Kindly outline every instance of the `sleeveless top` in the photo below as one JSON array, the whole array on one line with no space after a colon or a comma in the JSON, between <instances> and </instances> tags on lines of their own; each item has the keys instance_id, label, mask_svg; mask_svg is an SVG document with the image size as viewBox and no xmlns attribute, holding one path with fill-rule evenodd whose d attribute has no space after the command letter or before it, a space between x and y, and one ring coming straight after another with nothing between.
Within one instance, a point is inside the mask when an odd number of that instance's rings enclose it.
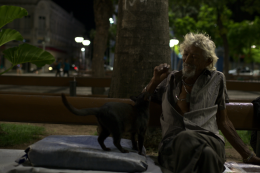
<instances>
[{"instance_id":1,"label":"sleeveless top","mask_svg":"<svg viewBox=\"0 0 260 173\"><path fill-rule=\"evenodd\" d=\"M160 120L161 125L162 129L162 134L163 140L172 135L177 135L180 131L187 130L193 130L202 133L206 134L211 135L220 139L224 142L224 137L220 135L216 120L216 116L218 109L223 110L226 108L224 103L228 102L228 97L226 88L225 79L223 73L216 71L210 71L206 69L198 78L195 83L193 87L191 92L190 105L190 111L185 113L183 116L177 112L174 108L177 102L176 95L179 96L182 84L181 77L182 79L182 72L174 71L158 86L153 95L151 100L158 103L162 103L162 114Z\"/></svg>"}]
</instances>

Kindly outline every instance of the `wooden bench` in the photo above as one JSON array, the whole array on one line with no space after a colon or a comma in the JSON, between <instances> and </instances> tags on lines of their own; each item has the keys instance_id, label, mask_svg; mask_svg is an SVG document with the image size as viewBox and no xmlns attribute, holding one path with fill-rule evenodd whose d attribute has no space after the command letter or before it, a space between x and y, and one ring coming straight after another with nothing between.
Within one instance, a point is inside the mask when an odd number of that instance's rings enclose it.
<instances>
[{"instance_id":1,"label":"wooden bench","mask_svg":"<svg viewBox=\"0 0 260 173\"><path fill-rule=\"evenodd\" d=\"M96 124L96 120L95 116L91 116L83 117L76 116L69 112L64 106L61 100L61 96L34 95L20 95L4 94L0 94L0 108L1 112L0 121L26 122L41 123L74 124L81 124L92 125ZM253 107L252 103L230 103L226 105L229 118L233 123L237 130L260 130L260 124L253 115ZM105 98L83 97L68 97L69 102L73 105L78 108L85 108L98 107L102 106L105 102L122 102L132 104L134 103L129 99ZM155 103L151 102L150 111L150 119L149 126L160 126L159 118L161 114L161 106Z\"/></svg>"},{"instance_id":2,"label":"wooden bench","mask_svg":"<svg viewBox=\"0 0 260 173\"><path fill-rule=\"evenodd\" d=\"M0 94L0 108L1 112L0 121L13 122L20 122L41 123L64 124L74 124L95 125L97 124L96 117L92 116L83 117L74 115L67 110L63 104L60 96L36 95L20 95L4 94ZM226 105L229 118L232 122L237 130L260 130L260 124L253 115L253 107L252 103L230 103ZM130 104L134 103L129 99L105 98L83 97L67 97L69 102L73 105L78 108L87 108L98 107L102 106L105 102L121 102ZM149 126L160 127L160 122L159 120L161 112L161 106L155 103L151 102L150 107L150 117ZM259 156L260 136L258 132L257 153ZM255 169L257 173L258 169L251 167L250 166L251 173Z\"/></svg>"},{"instance_id":3,"label":"wooden bench","mask_svg":"<svg viewBox=\"0 0 260 173\"><path fill-rule=\"evenodd\" d=\"M70 81L72 81L75 79L77 83L77 87L110 87L111 82L111 78L109 77L104 78L82 77L48 77L16 76L0 76L0 85L10 85L31 86L50 86L65 87L69 87L70 85ZM230 90L251 91L260 91L260 82L250 82L244 81L228 80L230 81L226 81L227 89Z\"/></svg>"}]
</instances>

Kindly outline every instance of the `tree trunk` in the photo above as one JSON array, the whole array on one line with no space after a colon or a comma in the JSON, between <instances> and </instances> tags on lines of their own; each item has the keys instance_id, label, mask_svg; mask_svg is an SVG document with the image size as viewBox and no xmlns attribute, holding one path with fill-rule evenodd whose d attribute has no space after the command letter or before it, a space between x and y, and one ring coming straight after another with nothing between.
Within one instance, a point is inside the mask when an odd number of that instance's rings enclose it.
<instances>
[{"instance_id":1,"label":"tree trunk","mask_svg":"<svg viewBox=\"0 0 260 173\"><path fill-rule=\"evenodd\" d=\"M168 15L168 0L119 0L116 45L114 67L111 86L110 87L109 98L128 98L131 96L138 95L149 82L153 75L153 71L154 67L162 63L166 63L170 64L169 30Z\"/></svg>"},{"instance_id":2,"label":"tree trunk","mask_svg":"<svg viewBox=\"0 0 260 173\"><path fill-rule=\"evenodd\" d=\"M220 35L222 39L223 43L224 51L224 59L223 64L224 68L223 72L225 75L227 80L229 77L229 73L228 75L229 67L229 48L227 36L226 32L224 32L224 28L221 18L221 11L219 10L217 10L217 22L219 29Z\"/></svg>"},{"instance_id":3,"label":"tree trunk","mask_svg":"<svg viewBox=\"0 0 260 173\"><path fill-rule=\"evenodd\" d=\"M109 19L112 15L113 11L112 1L110 0L94 0L94 14L95 18L96 32L94 40L93 52L92 69L93 74L92 72L93 77L105 77L104 63L103 59L105 51L107 47L108 36L110 24ZM97 87L93 87L92 90L92 94L104 94L105 89L103 88Z\"/></svg>"}]
</instances>

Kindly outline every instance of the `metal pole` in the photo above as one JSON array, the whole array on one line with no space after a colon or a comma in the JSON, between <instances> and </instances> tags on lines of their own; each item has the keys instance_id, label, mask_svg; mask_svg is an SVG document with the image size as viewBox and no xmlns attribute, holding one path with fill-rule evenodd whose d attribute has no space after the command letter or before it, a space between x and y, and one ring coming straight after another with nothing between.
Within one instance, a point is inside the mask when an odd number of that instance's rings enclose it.
<instances>
[{"instance_id":1,"label":"metal pole","mask_svg":"<svg viewBox=\"0 0 260 173\"><path fill-rule=\"evenodd\" d=\"M75 76L73 81L70 81L70 96L76 96L76 83Z\"/></svg>"},{"instance_id":2,"label":"metal pole","mask_svg":"<svg viewBox=\"0 0 260 173\"><path fill-rule=\"evenodd\" d=\"M174 52L174 70L177 70L177 59L175 51Z\"/></svg>"},{"instance_id":3,"label":"metal pole","mask_svg":"<svg viewBox=\"0 0 260 173\"><path fill-rule=\"evenodd\" d=\"M85 54L86 48L84 52L83 50L83 65L84 71L86 68L84 67L86 67Z\"/></svg>"},{"instance_id":4,"label":"metal pole","mask_svg":"<svg viewBox=\"0 0 260 173\"><path fill-rule=\"evenodd\" d=\"M42 42L43 46L43 50L45 51L45 40ZM45 69L45 64L42 68L42 73L46 72L45 71L44 67Z\"/></svg>"}]
</instances>

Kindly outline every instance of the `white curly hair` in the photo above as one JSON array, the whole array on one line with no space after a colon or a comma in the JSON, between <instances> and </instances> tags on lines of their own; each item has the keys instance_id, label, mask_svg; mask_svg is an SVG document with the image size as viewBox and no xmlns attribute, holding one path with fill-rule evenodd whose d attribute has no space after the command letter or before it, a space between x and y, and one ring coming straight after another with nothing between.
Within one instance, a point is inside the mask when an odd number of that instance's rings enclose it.
<instances>
[{"instance_id":1,"label":"white curly hair","mask_svg":"<svg viewBox=\"0 0 260 173\"><path fill-rule=\"evenodd\" d=\"M218 59L215 52L216 47L214 42L212 41L208 35L200 33L195 34L193 33L189 33L184 36L184 40L180 45L180 53L183 55L185 49L193 45L203 50L203 54L205 59L211 59L212 61L212 62L209 66L205 67L209 70L216 70L215 65Z\"/></svg>"}]
</instances>

